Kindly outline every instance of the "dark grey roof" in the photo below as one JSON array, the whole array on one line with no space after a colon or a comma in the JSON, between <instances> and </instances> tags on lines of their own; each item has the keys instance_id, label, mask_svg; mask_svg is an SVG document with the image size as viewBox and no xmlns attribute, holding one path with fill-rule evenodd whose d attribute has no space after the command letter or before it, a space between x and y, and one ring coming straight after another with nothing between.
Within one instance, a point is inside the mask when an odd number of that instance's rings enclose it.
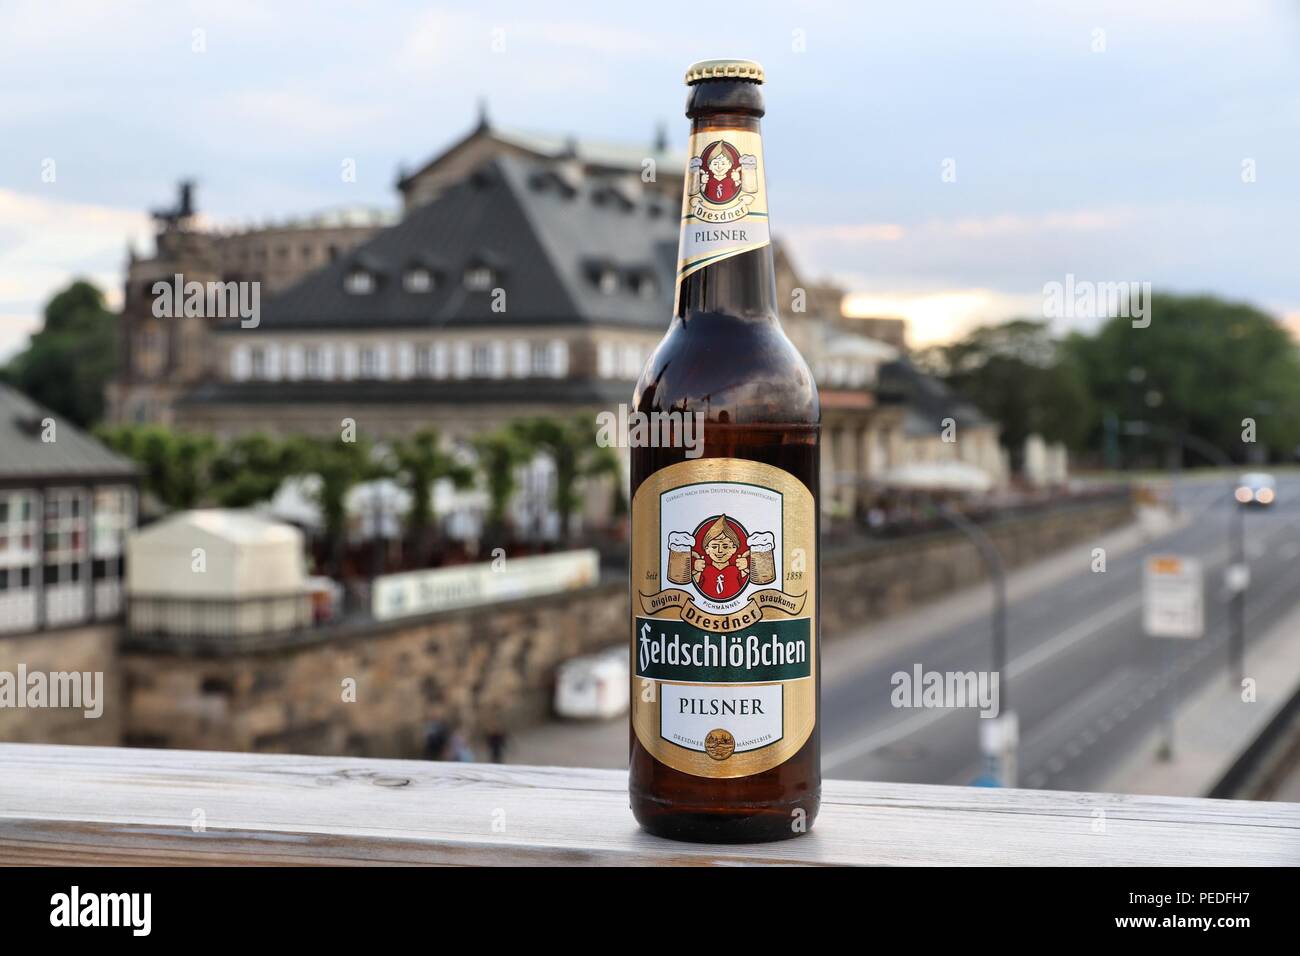
<instances>
[{"instance_id":1,"label":"dark grey roof","mask_svg":"<svg viewBox=\"0 0 1300 956\"><path fill-rule=\"evenodd\" d=\"M116 454L63 418L41 407L19 392L0 383L0 480L62 478L130 477L136 475L136 467L128 460ZM42 423L46 418L54 419L53 441L42 441L44 430Z\"/></svg>"},{"instance_id":2,"label":"dark grey roof","mask_svg":"<svg viewBox=\"0 0 1300 956\"><path fill-rule=\"evenodd\" d=\"M634 385L632 381L567 378L563 379L369 380L333 381L215 382L198 386L179 400L178 404L319 404L341 402L357 404L424 404L499 403L602 405L629 401Z\"/></svg>"},{"instance_id":3,"label":"dark grey roof","mask_svg":"<svg viewBox=\"0 0 1300 956\"><path fill-rule=\"evenodd\" d=\"M908 413L904 423L905 430L910 434L920 435L938 433L942 428L943 419L951 417L959 425L977 426L991 424L990 420L973 405L953 392L945 383L921 370L907 357L881 365L879 375L878 394L882 402L906 405Z\"/></svg>"},{"instance_id":4,"label":"dark grey roof","mask_svg":"<svg viewBox=\"0 0 1300 956\"><path fill-rule=\"evenodd\" d=\"M268 331L343 328L358 332L367 328L517 325L523 323L577 322L665 328L669 320L679 218L663 196L633 188L612 188L609 178L566 180L550 165L499 155L431 202L412 210L408 216L262 305L260 328ZM493 284L506 290L506 312L492 312L493 292L466 290L462 280L466 268L487 264L499 273ZM357 295L343 291L344 276L362 266L376 276L377 287L371 294ZM432 292L407 292L402 277L413 264L435 271L435 286ZM598 279L609 268L617 278L617 289L603 292Z\"/></svg>"},{"instance_id":5,"label":"dark grey roof","mask_svg":"<svg viewBox=\"0 0 1300 956\"><path fill-rule=\"evenodd\" d=\"M652 159L658 169L680 172L685 169L688 158L685 152L670 148L662 132L657 143L633 145L500 126L488 122L485 115L479 125L457 142L426 161L415 173L403 176L399 182L399 187L431 169L452 153L472 140L484 136L544 158L555 159L571 158L593 169L608 172L628 172L640 175L645 159Z\"/></svg>"}]
</instances>

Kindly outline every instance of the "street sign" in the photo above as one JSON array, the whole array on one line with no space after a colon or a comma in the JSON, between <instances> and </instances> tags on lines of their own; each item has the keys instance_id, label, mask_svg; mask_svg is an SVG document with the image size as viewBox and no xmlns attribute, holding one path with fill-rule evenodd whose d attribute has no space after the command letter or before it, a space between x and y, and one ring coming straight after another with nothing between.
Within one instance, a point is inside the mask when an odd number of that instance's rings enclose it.
<instances>
[{"instance_id":1,"label":"street sign","mask_svg":"<svg viewBox=\"0 0 1300 956\"><path fill-rule=\"evenodd\" d=\"M1199 638L1204 635L1204 580L1202 567L1198 559L1173 555L1155 555L1147 558L1144 570L1143 593L1143 621L1146 634L1152 637Z\"/></svg>"}]
</instances>

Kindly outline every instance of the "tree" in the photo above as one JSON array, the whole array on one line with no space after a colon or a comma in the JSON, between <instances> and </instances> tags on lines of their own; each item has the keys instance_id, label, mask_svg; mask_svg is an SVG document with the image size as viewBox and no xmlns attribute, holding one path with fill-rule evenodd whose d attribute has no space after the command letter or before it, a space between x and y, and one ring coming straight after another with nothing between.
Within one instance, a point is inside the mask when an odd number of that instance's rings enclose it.
<instances>
[{"instance_id":1,"label":"tree","mask_svg":"<svg viewBox=\"0 0 1300 956\"><path fill-rule=\"evenodd\" d=\"M343 549L345 543L348 494L356 485L391 475L388 466L374 455L372 446L366 442L335 439L301 438L294 452L306 472L317 474L320 480L314 499L321 512L326 547L336 576L341 576Z\"/></svg>"},{"instance_id":2,"label":"tree","mask_svg":"<svg viewBox=\"0 0 1300 956\"><path fill-rule=\"evenodd\" d=\"M438 432L426 428L408 439L394 442L390 451L393 471L411 496L407 531L418 560L423 560L428 544L429 530L434 522L432 487L438 481L449 478L456 488L467 488L473 483L473 470L459 463L453 455L440 449Z\"/></svg>"},{"instance_id":3,"label":"tree","mask_svg":"<svg viewBox=\"0 0 1300 956\"><path fill-rule=\"evenodd\" d=\"M211 464L211 475L214 487L213 496L222 507L241 508L272 499L286 477L304 472L306 456L302 442L277 440L260 432L237 438L220 447Z\"/></svg>"},{"instance_id":4,"label":"tree","mask_svg":"<svg viewBox=\"0 0 1300 956\"><path fill-rule=\"evenodd\" d=\"M1001 425L1000 439L1011 455L1014 466L1019 467L1025 440L1034 433L1049 441L1060 441L1073 448L1083 447L1094 419L1086 382L1079 364L1051 335L1046 322L1018 318L1003 324L978 327L959 341L926 349L919 357L920 364Z\"/></svg>"},{"instance_id":5,"label":"tree","mask_svg":"<svg viewBox=\"0 0 1300 956\"><path fill-rule=\"evenodd\" d=\"M1096 435L1106 416L1117 422L1146 422L1162 434L1190 433L1239 458L1244 458L1242 438L1246 418L1255 421L1258 444L1291 455L1300 439L1300 356L1287 330L1273 317L1249 305L1206 296L1153 295L1148 327L1134 329L1131 319L1120 317L1109 320L1092 336L1077 334L1066 340L1065 351L1080 368L1094 403L1093 428Z\"/></svg>"},{"instance_id":6,"label":"tree","mask_svg":"<svg viewBox=\"0 0 1300 956\"><path fill-rule=\"evenodd\" d=\"M88 281L78 279L53 297L45 306L43 328L33 335L27 349L13 358L4 372L4 378L35 401L83 427L89 427L103 418L105 386L115 371L117 351L115 332L116 316L106 308L100 290Z\"/></svg>"},{"instance_id":7,"label":"tree","mask_svg":"<svg viewBox=\"0 0 1300 956\"><path fill-rule=\"evenodd\" d=\"M534 452L516 426L508 425L475 437L473 444L478 458L479 470L485 481L489 497L488 528L493 535L498 537L504 534L506 511L518 485L516 469L532 459Z\"/></svg>"},{"instance_id":8,"label":"tree","mask_svg":"<svg viewBox=\"0 0 1300 956\"><path fill-rule=\"evenodd\" d=\"M112 449L138 463L144 472L143 489L169 509L187 509L196 507L208 500L211 489L211 463L217 449L217 442L209 435L175 431L158 425L102 427L96 430L97 437Z\"/></svg>"},{"instance_id":9,"label":"tree","mask_svg":"<svg viewBox=\"0 0 1300 956\"><path fill-rule=\"evenodd\" d=\"M530 447L547 455L554 464L556 477L553 504L559 517L561 541L567 542L571 535L572 516L580 505L579 486L584 479L607 475L614 479L617 494L621 497L619 460L613 449L597 444L597 426L590 416L578 416L567 420L544 418L530 419L517 424L518 433Z\"/></svg>"}]
</instances>

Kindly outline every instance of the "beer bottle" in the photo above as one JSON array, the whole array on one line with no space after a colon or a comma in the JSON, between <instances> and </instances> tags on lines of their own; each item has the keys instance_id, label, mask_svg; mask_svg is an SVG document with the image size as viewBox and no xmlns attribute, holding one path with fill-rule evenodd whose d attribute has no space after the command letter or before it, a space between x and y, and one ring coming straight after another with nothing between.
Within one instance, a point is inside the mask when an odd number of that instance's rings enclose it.
<instances>
[{"instance_id":1,"label":"beer bottle","mask_svg":"<svg viewBox=\"0 0 1300 956\"><path fill-rule=\"evenodd\" d=\"M643 828L664 837L709 842L756 842L794 837L810 829L820 800L818 558L818 482L820 407L814 377L780 326L760 131L762 68L749 60L712 60L695 64L686 72L690 133L673 316L668 330L640 377L632 403L653 434L690 434L688 418L702 424L702 443L631 441L632 536L631 540L632 674L630 793L632 810Z\"/></svg>"}]
</instances>

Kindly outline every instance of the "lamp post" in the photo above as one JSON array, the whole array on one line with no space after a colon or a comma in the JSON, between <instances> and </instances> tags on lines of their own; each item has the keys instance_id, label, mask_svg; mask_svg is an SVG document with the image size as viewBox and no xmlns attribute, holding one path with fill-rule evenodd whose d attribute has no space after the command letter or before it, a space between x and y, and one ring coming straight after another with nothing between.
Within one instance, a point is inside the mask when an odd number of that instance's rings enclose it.
<instances>
[{"instance_id":1,"label":"lamp post","mask_svg":"<svg viewBox=\"0 0 1300 956\"><path fill-rule=\"evenodd\" d=\"M947 505L939 505L936 510L940 517L971 541L982 559L994 588L994 601L991 625L991 657L992 673L998 675L998 717L981 719L980 743L986 766L986 774L1004 787L1015 787L1016 781L1018 742L1018 719L1010 707L1006 672L1007 654L1007 603L1005 566L994 542L984 529Z\"/></svg>"}]
</instances>

